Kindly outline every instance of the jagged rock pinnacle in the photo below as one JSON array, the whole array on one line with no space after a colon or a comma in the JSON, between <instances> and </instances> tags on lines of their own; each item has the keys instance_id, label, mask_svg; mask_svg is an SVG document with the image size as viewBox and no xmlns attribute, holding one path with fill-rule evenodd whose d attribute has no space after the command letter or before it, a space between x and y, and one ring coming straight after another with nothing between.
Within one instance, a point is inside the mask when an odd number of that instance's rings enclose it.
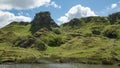
<instances>
[{"instance_id":1,"label":"jagged rock pinnacle","mask_svg":"<svg viewBox=\"0 0 120 68\"><path fill-rule=\"evenodd\" d=\"M51 27L58 27L58 26L51 17L50 14L50 12L46 11L45 12L41 12L37 13L32 22L31 21L31 26L30 30L33 34L34 33L40 29L43 28L48 28L46 29L51 30Z\"/></svg>"}]
</instances>

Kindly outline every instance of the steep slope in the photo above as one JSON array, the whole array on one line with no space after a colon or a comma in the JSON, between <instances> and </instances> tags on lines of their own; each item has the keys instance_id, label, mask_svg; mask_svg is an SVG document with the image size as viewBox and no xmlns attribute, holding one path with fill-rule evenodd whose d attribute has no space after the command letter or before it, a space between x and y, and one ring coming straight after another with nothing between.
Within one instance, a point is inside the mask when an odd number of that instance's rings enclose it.
<instances>
[{"instance_id":1,"label":"steep slope","mask_svg":"<svg viewBox=\"0 0 120 68\"><path fill-rule=\"evenodd\" d=\"M30 24L26 22L12 22L12 23L1 29L0 30L1 34L0 32L0 37L1 43L5 42L3 43L9 43L9 45L13 45L19 37L24 37L32 34L31 33L29 30L30 28Z\"/></svg>"},{"instance_id":2,"label":"steep slope","mask_svg":"<svg viewBox=\"0 0 120 68\"><path fill-rule=\"evenodd\" d=\"M38 51L34 49L26 49L18 47L14 47L17 42L19 38L24 38L28 36L29 35L31 35L31 32L29 30L31 25L29 23L25 22L12 22L12 23L1 29L0 30L0 63L4 63L8 62L12 63L10 62L19 63L23 63L28 62L26 63L36 62L37 59L38 61L37 57L38 59L41 55L42 54Z\"/></svg>"}]
</instances>

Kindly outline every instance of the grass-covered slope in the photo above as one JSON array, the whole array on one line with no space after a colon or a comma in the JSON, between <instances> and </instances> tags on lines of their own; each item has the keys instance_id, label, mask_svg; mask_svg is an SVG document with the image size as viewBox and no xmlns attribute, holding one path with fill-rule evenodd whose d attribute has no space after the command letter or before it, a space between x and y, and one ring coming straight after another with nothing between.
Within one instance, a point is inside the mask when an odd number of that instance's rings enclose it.
<instances>
[{"instance_id":1,"label":"grass-covered slope","mask_svg":"<svg viewBox=\"0 0 120 68\"><path fill-rule=\"evenodd\" d=\"M50 21L47 23L46 21L42 21L43 19L38 17L40 16L35 16L34 22L33 20L32 23L18 23L16 22L12 23L1 29L0 30L0 56L1 62L10 61L12 60L14 62L26 62L29 60L37 59L36 63L39 60L47 60L59 62L74 62L91 63L110 64L120 63L120 23L119 25L120 20L119 15L120 17L120 12L109 15L108 17L98 17L100 16L95 17L77 18L73 19L69 22L64 24L59 27L58 28L54 22L50 23L52 19L51 20L50 16L46 19ZM42 11L42 16L45 18L43 14L43 12ZM44 26L41 25L43 22ZM7 57L8 55L12 58Z\"/></svg>"},{"instance_id":2,"label":"grass-covered slope","mask_svg":"<svg viewBox=\"0 0 120 68\"><path fill-rule=\"evenodd\" d=\"M5 43L0 43L0 63L12 62L15 63L32 63L37 62L37 60L41 57L41 53L38 51L34 49L27 48L27 49L16 47L9 46L9 44Z\"/></svg>"},{"instance_id":3,"label":"grass-covered slope","mask_svg":"<svg viewBox=\"0 0 120 68\"><path fill-rule=\"evenodd\" d=\"M67 41L58 48L62 49L61 51L57 51L61 53L60 56L73 58L76 59L74 58L79 58L80 60L80 62L95 63L99 63L110 64L120 62L120 57L119 59L120 55L120 25L118 24L119 20L118 19L120 18L117 18L117 22L116 20L115 24L111 24L111 19L110 21L108 17L86 17L88 18L74 19L67 23L62 25L61 28L62 31L66 37L66 39ZM63 51L62 53L60 52Z\"/></svg>"},{"instance_id":4,"label":"grass-covered slope","mask_svg":"<svg viewBox=\"0 0 120 68\"><path fill-rule=\"evenodd\" d=\"M29 30L31 26L31 24L27 22L12 22L12 23L8 25L1 29L2 31L7 32L12 32L19 36L24 36L31 35L31 32Z\"/></svg>"},{"instance_id":5,"label":"grass-covered slope","mask_svg":"<svg viewBox=\"0 0 120 68\"><path fill-rule=\"evenodd\" d=\"M29 23L25 23L24 21L23 25L21 21L21 23L17 22L12 22L12 23L1 29L0 30L0 63L9 62L23 63L26 62L36 62L36 59L40 57L41 55L39 51L32 49L28 48L28 49L21 48L19 47L15 47L15 44L19 38L24 37L28 37L26 36L31 35L31 32L29 30L31 25Z\"/></svg>"}]
</instances>

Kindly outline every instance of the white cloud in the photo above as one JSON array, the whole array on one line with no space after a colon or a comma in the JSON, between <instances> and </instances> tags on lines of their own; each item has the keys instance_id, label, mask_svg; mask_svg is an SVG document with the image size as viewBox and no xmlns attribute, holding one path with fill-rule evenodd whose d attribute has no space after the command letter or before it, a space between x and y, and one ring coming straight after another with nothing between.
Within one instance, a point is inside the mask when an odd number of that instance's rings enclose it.
<instances>
[{"instance_id":1,"label":"white cloud","mask_svg":"<svg viewBox=\"0 0 120 68\"><path fill-rule=\"evenodd\" d=\"M92 11L89 7L85 7L80 5L75 5L77 6L73 6L65 15L60 17L58 20L60 22L65 23L69 21L74 18L86 17L91 16L95 16L97 15L93 12L95 11Z\"/></svg>"},{"instance_id":2,"label":"white cloud","mask_svg":"<svg viewBox=\"0 0 120 68\"><path fill-rule=\"evenodd\" d=\"M61 8L61 6L57 4L53 1L45 5L46 7L51 6L55 8Z\"/></svg>"},{"instance_id":3,"label":"white cloud","mask_svg":"<svg viewBox=\"0 0 120 68\"><path fill-rule=\"evenodd\" d=\"M18 21L18 22L22 21L29 22L31 21L31 18L30 17L26 17L21 15L20 16L16 16L12 13L5 11L1 11L0 9L0 28L3 27L8 24L14 21Z\"/></svg>"},{"instance_id":4,"label":"white cloud","mask_svg":"<svg viewBox=\"0 0 120 68\"><path fill-rule=\"evenodd\" d=\"M57 20L60 22L65 23L69 21L68 17L66 16L62 16Z\"/></svg>"},{"instance_id":5,"label":"white cloud","mask_svg":"<svg viewBox=\"0 0 120 68\"><path fill-rule=\"evenodd\" d=\"M117 4L112 4L111 7L111 9L113 9L117 7Z\"/></svg>"},{"instance_id":6,"label":"white cloud","mask_svg":"<svg viewBox=\"0 0 120 68\"><path fill-rule=\"evenodd\" d=\"M24 10L36 8L43 6L47 6L45 5L51 6L55 8L61 8L61 6L56 4L56 3L50 0L0 0L0 28L3 27L13 21L19 21L17 22L21 21L30 22L31 20L31 18L29 17L25 17L30 15L28 14L30 13L26 13L26 14L22 12L18 13L18 16L17 16L13 13L6 11L9 10L15 9L18 10ZM25 14L27 16L22 16Z\"/></svg>"},{"instance_id":7,"label":"white cloud","mask_svg":"<svg viewBox=\"0 0 120 68\"><path fill-rule=\"evenodd\" d=\"M120 1L119 1L115 3L110 4L112 5L107 6L99 12L103 15L107 15L110 14L114 12L118 12L120 10L119 6L120 8Z\"/></svg>"},{"instance_id":8,"label":"white cloud","mask_svg":"<svg viewBox=\"0 0 120 68\"><path fill-rule=\"evenodd\" d=\"M18 10L26 9L30 9L39 7L50 3L52 1L50 0L0 0L0 8L1 10L5 10L18 9L16 10L20 9Z\"/></svg>"},{"instance_id":9,"label":"white cloud","mask_svg":"<svg viewBox=\"0 0 120 68\"><path fill-rule=\"evenodd\" d=\"M56 4L55 2L52 2L49 4L55 8L61 8L61 6Z\"/></svg>"}]
</instances>

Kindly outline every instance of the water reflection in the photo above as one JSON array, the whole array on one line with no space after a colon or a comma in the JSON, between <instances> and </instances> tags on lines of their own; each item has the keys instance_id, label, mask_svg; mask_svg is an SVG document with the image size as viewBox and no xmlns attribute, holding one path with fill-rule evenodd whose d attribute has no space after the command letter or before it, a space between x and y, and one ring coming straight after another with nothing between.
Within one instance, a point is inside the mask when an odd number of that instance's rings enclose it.
<instances>
[{"instance_id":1,"label":"water reflection","mask_svg":"<svg viewBox=\"0 0 120 68\"><path fill-rule=\"evenodd\" d=\"M10 65L0 65L0 68L120 68L120 67L111 65L97 65L83 64L14 64Z\"/></svg>"}]
</instances>

